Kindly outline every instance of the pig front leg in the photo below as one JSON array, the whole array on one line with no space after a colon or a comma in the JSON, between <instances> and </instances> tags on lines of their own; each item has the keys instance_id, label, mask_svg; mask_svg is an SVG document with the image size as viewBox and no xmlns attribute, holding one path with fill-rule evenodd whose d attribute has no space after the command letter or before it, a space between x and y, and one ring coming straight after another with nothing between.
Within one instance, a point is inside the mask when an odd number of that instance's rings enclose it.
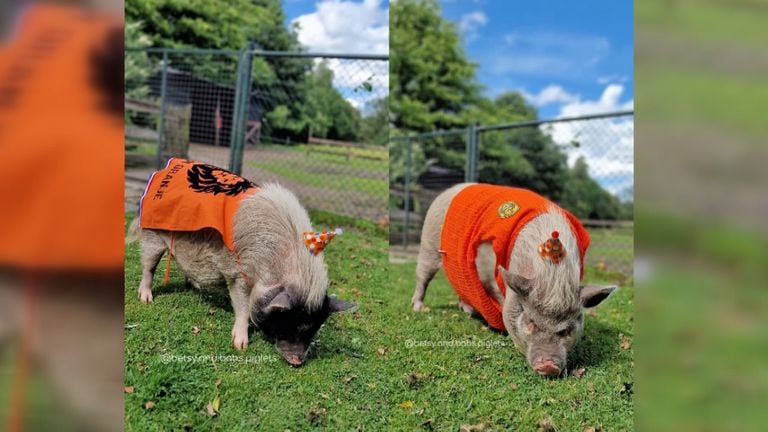
<instances>
[{"instance_id":1,"label":"pig front leg","mask_svg":"<svg viewBox=\"0 0 768 432\"><path fill-rule=\"evenodd\" d=\"M162 238L156 232L147 230L142 230L141 243L141 252L142 278L138 290L138 294L141 301L146 304L151 303L153 300L152 290L151 292L153 278L157 267L166 250L166 245Z\"/></svg>"},{"instance_id":2,"label":"pig front leg","mask_svg":"<svg viewBox=\"0 0 768 432\"><path fill-rule=\"evenodd\" d=\"M233 346L238 350L246 350L248 343L248 330L251 310L249 296L249 289L245 281L241 278L237 278L231 285L229 291L235 318L234 324L232 330L232 338Z\"/></svg>"},{"instance_id":3,"label":"pig front leg","mask_svg":"<svg viewBox=\"0 0 768 432\"><path fill-rule=\"evenodd\" d=\"M478 245L475 263L479 279L483 286L490 296L497 300L502 306L505 301L504 297L501 292L496 280L495 274L496 268L496 254L490 242L484 242Z\"/></svg>"}]
</instances>

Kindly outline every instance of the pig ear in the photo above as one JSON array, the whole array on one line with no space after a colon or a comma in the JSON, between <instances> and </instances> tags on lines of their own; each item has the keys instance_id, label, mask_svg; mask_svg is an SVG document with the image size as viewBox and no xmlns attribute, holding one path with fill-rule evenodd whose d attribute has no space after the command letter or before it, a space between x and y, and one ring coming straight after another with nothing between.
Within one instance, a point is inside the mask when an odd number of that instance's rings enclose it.
<instances>
[{"instance_id":1,"label":"pig ear","mask_svg":"<svg viewBox=\"0 0 768 432\"><path fill-rule=\"evenodd\" d=\"M580 286L580 297L583 307L590 308L598 305L610 295L618 286L609 286L587 285L584 286Z\"/></svg>"},{"instance_id":2,"label":"pig ear","mask_svg":"<svg viewBox=\"0 0 768 432\"><path fill-rule=\"evenodd\" d=\"M499 264L498 270L501 274L506 284L515 292L520 296L524 297L528 295L533 287L533 280L507 270L500 265Z\"/></svg>"},{"instance_id":3,"label":"pig ear","mask_svg":"<svg viewBox=\"0 0 768 432\"><path fill-rule=\"evenodd\" d=\"M335 297L328 297L328 308L330 312L341 312L352 308L358 305L354 304L355 303L346 302Z\"/></svg>"},{"instance_id":4,"label":"pig ear","mask_svg":"<svg viewBox=\"0 0 768 432\"><path fill-rule=\"evenodd\" d=\"M269 314L269 313L285 311L291 309L292 305L291 299L287 291L283 291L278 294L263 308L263 312Z\"/></svg>"}]
</instances>

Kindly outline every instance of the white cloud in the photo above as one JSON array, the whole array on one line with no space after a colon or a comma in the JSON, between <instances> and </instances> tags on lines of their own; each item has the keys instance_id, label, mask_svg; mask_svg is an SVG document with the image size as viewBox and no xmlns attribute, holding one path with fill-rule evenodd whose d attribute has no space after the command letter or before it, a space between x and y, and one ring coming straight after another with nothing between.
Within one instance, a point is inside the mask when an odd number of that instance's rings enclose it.
<instances>
[{"instance_id":1,"label":"white cloud","mask_svg":"<svg viewBox=\"0 0 768 432\"><path fill-rule=\"evenodd\" d=\"M459 30L464 36L467 43L475 39L479 36L479 29L488 23L488 19L485 13L480 10L478 10L462 15L459 21Z\"/></svg>"},{"instance_id":2,"label":"white cloud","mask_svg":"<svg viewBox=\"0 0 768 432\"><path fill-rule=\"evenodd\" d=\"M552 84L546 87L537 94L531 94L524 91L522 92L525 98L535 106L540 107L555 103L571 103L579 100L579 96L568 92L561 86Z\"/></svg>"},{"instance_id":3,"label":"white cloud","mask_svg":"<svg viewBox=\"0 0 768 432\"><path fill-rule=\"evenodd\" d=\"M551 135L556 143L562 145L568 155L568 162L571 167L579 157L584 157L588 163L590 176L595 179L608 191L615 194L622 192L634 184L634 119L630 116L583 121L572 121L541 126L543 130ZM617 84L611 84L606 87L598 100L583 100L579 97L562 105L558 117L571 117L632 109L634 100L622 101L624 87ZM576 148L570 145L574 141L581 145Z\"/></svg>"},{"instance_id":4,"label":"white cloud","mask_svg":"<svg viewBox=\"0 0 768 432\"><path fill-rule=\"evenodd\" d=\"M378 54L389 54L389 17L388 2L380 0L364 0L360 1L340 0L322 0L316 3L316 9L313 13L300 16L292 21L298 25L298 38L300 43L311 51L325 53ZM363 109L370 100L387 96L389 80L388 61L328 59L327 64L334 74L334 87L356 108ZM372 85L372 90L368 91L363 86L364 82Z\"/></svg>"},{"instance_id":5,"label":"white cloud","mask_svg":"<svg viewBox=\"0 0 768 432\"><path fill-rule=\"evenodd\" d=\"M347 1L339 0L322 0L316 4L315 12L297 17L292 22L299 25L298 36L299 42L310 50L327 53L382 54L387 54L389 46L389 14L388 3L380 0Z\"/></svg>"},{"instance_id":6,"label":"white cloud","mask_svg":"<svg viewBox=\"0 0 768 432\"><path fill-rule=\"evenodd\" d=\"M601 85L614 84L623 84L629 81L630 77L626 75L617 75L610 75L602 76L598 77L596 82Z\"/></svg>"},{"instance_id":7,"label":"white cloud","mask_svg":"<svg viewBox=\"0 0 768 432\"><path fill-rule=\"evenodd\" d=\"M507 34L503 37L503 43L498 46L489 67L490 71L497 75L530 75L538 77L567 77L572 78L592 71L611 51L611 44L606 38L597 36L546 32L515 32Z\"/></svg>"},{"instance_id":8,"label":"white cloud","mask_svg":"<svg viewBox=\"0 0 768 432\"><path fill-rule=\"evenodd\" d=\"M366 104L372 100L387 97L389 92L389 75L388 62L384 61L358 60L334 59L327 59L327 64L334 74L333 84L337 91L355 107L360 110L365 108Z\"/></svg>"}]
</instances>

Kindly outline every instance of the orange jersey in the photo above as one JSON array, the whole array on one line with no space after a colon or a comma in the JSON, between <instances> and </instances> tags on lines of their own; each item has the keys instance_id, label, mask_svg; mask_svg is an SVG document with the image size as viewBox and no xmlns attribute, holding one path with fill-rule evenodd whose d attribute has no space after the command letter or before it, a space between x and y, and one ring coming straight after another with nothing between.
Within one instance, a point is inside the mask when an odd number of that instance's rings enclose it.
<instances>
[{"instance_id":1,"label":"orange jersey","mask_svg":"<svg viewBox=\"0 0 768 432\"><path fill-rule=\"evenodd\" d=\"M151 176L140 202L140 226L144 228L174 231L195 231L205 228L215 229L222 235L225 245L234 252L233 235L234 217L241 201L257 192L259 188L251 182L226 170L213 166L172 157L164 169L156 172Z\"/></svg>"},{"instance_id":2,"label":"orange jersey","mask_svg":"<svg viewBox=\"0 0 768 432\"><path fill-rule=\"evenodd\" d=\"M20 19L17 32L4 44L0 44L0 157L3 167L0 189L4 209L0 231L0 265L10 265L27 269L56 270L122 270L124 244L123 161L124 145L122 89L114 90L123 72L114 68L117 78L108 67L121 66L122 43L110 43L111 37L123 34L122 17L82 11L75 7L47 4L29 6ZM114 57L117 62L98 59Z\"/></svg>"},{"instance_id":3,"label":"orange jersey","mask_svg":"<svg viewBox=\"0 0 768 432\"><path fill-rule=\"evenodd\" d=\"M524 189L484 184L477 184L466 187L455 196L449 207L442 230L441 239L442 263L448 279L462 301L472 306L486 321L490 326L498 330L505 330L502 315L503 306L490 296L480 282L475 263L478 245L486 241L491 242L497 258L495 269L495 276L501 292L505 295L506 286L501 275L497 270L498 266L507 267L517 236L525 225L535 217L547 211L554 203L535 193ZM570 223L572 231L577 240L583 277L583 262L585 253L590 241L589 235L575 216L564 210L563 211ZM539 254L534 249L530 254Z\"/></svg>"}]
</instances>

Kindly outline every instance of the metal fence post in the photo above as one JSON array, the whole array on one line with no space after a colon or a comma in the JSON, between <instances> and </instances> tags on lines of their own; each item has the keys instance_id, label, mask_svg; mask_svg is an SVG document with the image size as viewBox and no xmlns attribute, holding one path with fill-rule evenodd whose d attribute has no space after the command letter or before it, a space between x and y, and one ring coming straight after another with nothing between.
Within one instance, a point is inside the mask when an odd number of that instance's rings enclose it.
<instances>
[{"instance_id":1,"label":"metal fence post","mask_svg":"<svg viewBox=\"0 0 768 432\"><path fill-rule=\"evenodd\" d=\"M477 124L472 122L467 129L468 137L467 136L466 156L465 182L473 182L477 181L477 148L476 144L477 136Z\"/></svg>"},{"instance_id":2,"label":"metal fence post","mask_svg":"<svg viewBox=\"0 0 768 432\"><path fill-rule=\"evenodd\" d=\"M156 154L156 164L158 169L163 168L165 144L165 120L166 110L167 88L168 51L168 49L162 49L163 58L162 62L161 85L161 102L158 134L157 143L158 146Z\"/></svg>"},{"instance_id":3,"label":"metal fence post","mask_svg":"<svg viewBox=\"0 0 768 432\"><path fill-rule=\"evenodd\" d=\"M230 140L230 155L229 170L237 174L241 174L242 170L245 128L245 123L247 119L250 97L253 51L255 46L253 43L249 43L248 47L241 50L238 61L235 97L235 106L233 112L233 116Z\"/></svg>"},{"instance_id":4,"label":"metal fence post","mask_svg":"<svg viewBox=\"0 0 768 432\"><path fill-rule=\"evenodd\" d=\"M410 138L406 138L405 143L406 154L404 179L405 183L404 194L404 217L403 240L403 248L407 251L410 220L410 203L411 193L410 195L411 181L412 155L412 150Z\"/></svg>"}]
</instances>

